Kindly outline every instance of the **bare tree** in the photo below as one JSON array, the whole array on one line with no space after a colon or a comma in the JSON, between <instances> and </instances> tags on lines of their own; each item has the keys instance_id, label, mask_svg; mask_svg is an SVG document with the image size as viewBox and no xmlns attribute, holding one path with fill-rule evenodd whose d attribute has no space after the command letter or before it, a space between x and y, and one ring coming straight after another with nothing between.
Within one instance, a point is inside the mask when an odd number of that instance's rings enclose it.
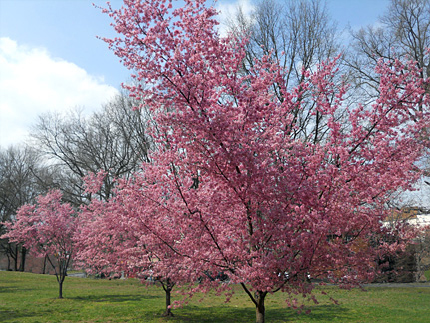
<instances>
[{"instance_id":1,"label":"bare tree","mask_svg":"<svg viewBox=\"0 0 430 323\"><path fill-rule=\"evenodd\" d=\"M283 2L272 0L258 2L252 16L246 16L240 8L236 16L231 18L228 23L230 32L240 38L245 36L248 40L246 54L243 64L244 73L248 73L254 64L254 59L266 55L271 59L277 61L283 68L285 75L282 86L275 83L273 89L279 100L283 102L281 87L285 86L290 90L305 80L307 71L315 70L319 64L332 59L339 54L339 45L336 40L337 32L336 24L330 19L326 6L321 0L296 0ZM323 140L327 129L325 117L316 109L316 102L298 89L302 94L298 98L301 102L302 109L295 110L293 124L300 125L291 131L292 136L315 142ZM339 84L342 80L340 72L333 81Z\"/></svg>"},{"instance_id":2,"label":"bare tree","mask_svg":"<svg viewBox=\"0 0 430 323\"><path fill-rule=\"evenodd\" d=\"M34 128L32 135L42 154L50 159L50 162L61 167L63 171L62 188L65 199L76 205L84 203L90 196L84 196L84 185L83 176L103 170L108 173L104 180L104 184L99 198L107 199L111 196L115 178L124 177L139 169L142 163L149 161L149 151L151 144L150 138L146 132L146 124L149 120L148 112L144 109L132 110L137 103L125 95L120 95L103 107L102 112L97 112L86 118L79 110L75 110L66 115L50 114L40 116L39 121Z\"/></svg>"},{"instance_id":3,"label":"bare tree","mask_svg":"<svg viewBox=\"0 0 430 323\"><path fill-rule=\"evenodd\" d=\"M387 29L393 36L400 55L409 56L417 62L418 67L422 69L421 74L422 78L426 78L430 77L429 58L426 53L430 48L430 0L392 0L391 5L386 15L382 17L381 21L385 25Z\"/></svg>"},{"instance_id":4,"label":"bare tree","mask_svg":"<svg viewBox=\"0 0 430 323\"><path fill-rule=\"evenodd\" d=\"M304 70L312 70L316 65L338 54L338 45L336 41L336 26L329 17L326 6L320 0L298 0L281 2L273 0L261 1L257 4L251 17L246 17L240 7L236 17L231 18L229 23L231 32L250 38L247 47L247 55L244 62L245 68L253 65L254 58L272 53L273 59L279 60L287 72L286 80L289 85L294 86L304 80Z\"/></svg>"},{"instance_id":5,"label":"bare tree","mask_svg":"<svg viewBox=\"0 0 430 323\"><path fill-rule=\"evenodd\" d=\"M353 38L350 52L345 57L344 62L351 72L351 81L354 86L353 89L358 96L367 98L371 103L378 94L378 90L379 76L373 71L379 59L389 60L397 58L416 61L417 65L421 70L421 78L430 78L429 56L426 51L430 48L430 0L391 0L390 6L385 14L380 19L376 26L368 26L355 32L351 30L351 34Z\"/></svg>"},{"instance_id":6,"label":"bare tree","mask_svg":"<svg viewBox=\"0 0 430 323\"><path fill-rule=\"evenodd\" d=\"M54 185L54 169L44 164L40 155L33 149L27 146L19 147L10 146L7 150L0 151L0 222L13 222L17 211L23 204L33 203L38 195L45 193ZM12 269L11 265L13 264L13 270L17 270L24 271L25 266L26 252L25 248L17 244L11 243L3 239L0 243L0 252L6 255L8 259L8 270ZM0 223L0 235L4 233L4 226ZM18 263L20 263L20 267L18 269Z\"/></svg>"}]
</instances>

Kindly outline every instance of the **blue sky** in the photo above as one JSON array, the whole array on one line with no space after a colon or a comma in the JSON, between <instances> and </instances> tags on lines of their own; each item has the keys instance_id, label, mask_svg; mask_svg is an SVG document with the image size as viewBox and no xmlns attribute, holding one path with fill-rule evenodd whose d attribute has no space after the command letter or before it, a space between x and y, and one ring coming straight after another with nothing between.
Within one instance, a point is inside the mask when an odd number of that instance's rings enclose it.
<instances>
[{"instance_id":1,"label":"blue sky","mask_svg":"<svg viewBox=\"0 0 430 323\"><path fill-rule=\"evenodd\" d=\"M106 2L98 0L0 0L0 146L4 148L12 144L18 144L26 138L30 126L36 122L39 114L49 111L66 111L74 107L83 107L87 112L97 110L113 96L120 87L121 82L126 82L129 78L129 71L122 66L103 41L97 39L97 35L110 37L115 35L110 23L110 18L92 5L92 1L101 7ZM354 29L376 23L379 16L384 13L388 5L389 0L326 0L330 15L338 24L339 31L349 25ZM239 2L250 11L252 7L252 1L248 0L227 1L221 0L216 3L223 15L233 10ZM116 7L120 5L122 1L114 0L110 2Z\"/></svg>"}]
</instances>

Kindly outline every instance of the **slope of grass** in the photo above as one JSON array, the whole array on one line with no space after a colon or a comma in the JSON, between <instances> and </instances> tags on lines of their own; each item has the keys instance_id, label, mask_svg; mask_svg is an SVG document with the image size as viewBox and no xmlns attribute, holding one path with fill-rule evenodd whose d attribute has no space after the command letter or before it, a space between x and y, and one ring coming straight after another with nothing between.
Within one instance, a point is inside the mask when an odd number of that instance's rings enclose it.
<instances>
[{"instance_id":1,"label":"slope of grass","mask_svg":"<svg viewBox=\"0 0 430 323\"><path fill-rule=\"evenodd\" d=\"M64 284L64 299L58 299L58 285L54 276L12 272L0 272L0 322L173 322L253 322L255 310L250 301L238 285L230 303L224 303L224 298L211 295L206 296L200 303L198 295L186 307L174 309L175 318L162 317L164 302L164 293L161 288L156 286L146 287L135 280L99 280L84 278L67 277ZM268 296L266 307L266 322L427 322L430 315L430 287L411 288L407 287L371 287L364 291L357 290L345 291L329 287L327 296L321 295L319 305L305 303L312 312L308 315L304 314L300 315L286 306L285 295L279 293ZM328 297L333 297L339 301L339 306L332 303Z\"/></svg>"}]
</instances>

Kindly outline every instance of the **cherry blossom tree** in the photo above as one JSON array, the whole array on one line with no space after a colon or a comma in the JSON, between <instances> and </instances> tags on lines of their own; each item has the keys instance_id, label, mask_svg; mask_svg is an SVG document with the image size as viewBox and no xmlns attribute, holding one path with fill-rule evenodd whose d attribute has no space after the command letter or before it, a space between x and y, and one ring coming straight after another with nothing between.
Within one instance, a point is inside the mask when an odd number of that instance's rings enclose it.
<instances>
[{"instance_id":1,"label":"cherry blossom tree","mask_svg":"<svg viewBox=\"0 0 430 323\"><path fill-rule=\"evenodd\" d=\"M136 277L146 284L159 283L165 292L166 300L166 306L164 316L173 316L171 309L171 293L175 285L174 278L178 276L180 262L176 261L178 257L168 246L174 244L174 235L170 236L169 243L160 240L152 232L153 228L151 215L142 210L147 202L139 193L141 182L137 175L133 178L128 180L118 180L119 187L114 192L114 196L107 201L93 199L90 205L82 208L79 218L78 228L74 238L76 242L76 249L75 264L94 274L103 274L110 277L117 277L121 275L128 277ZM86 177L87 193L96 193L102 186L106 172L101 171L97 175L93 174ZM170 219L165 218L164 225L168 224ZM181 239L178 233L175 239Z\"/></svg>"},{"instance_id":2,"label":"cherry blossom tree","mask_svg":"<svg viewBox=\"0 0 430 323\"><path fill-rule=\"evenodd\" d=\"M74 244L72 237L76 228L76 211L68 204L61 204L62 195L60 191L53 191L43 196L39 196L35 205L23 205L17 212L15 223L5 223L9 231L1 237L9 238L12 242L22 243L32 253L37 257L46 257L53 268L59 285L59 298L63 298L63 283L66 276L68 267L74 253Z\"/></svg>"},{"instance_id":3,"label":"cherry blossom tree","mask_svg":"<svg viewBox=\"0 0 430 323\"><path fill-rule=\"evenodd\" d=\"M143 229L137 226L135 234L151 232L149 236L168 247L178 267L177 281L186 278L191 282L200 281L189 293L214 287L214 281L203 277L220 272L227 274L231 283L240 284L256 307L256 322L265 322L265 296L278 291L285 292L292 307L297 307L296 293L312 296L313 283L308 278L321 278L338 283L342 287L350 287L373 279L375 255L393 247L371 242L375 234L384 231L380 221L388 214L384 205L393 191L410 188L419 176L414 164L422 154L421 130L429 123L429 97L424 90L425 81L413 62L380 61L375 71L380 75L379 96L372 106L346 106L342 100L347 87L334 82L337 73L336 60L326 62L315 67L313 72L304 71L304 80L293 89L287 89L286 80L287 71L269 54L255 59L252 65L243 69L247 38L220 37L217 32L216 9L206 6L204 0L186 1L183 7L173 8L171 1L155 0L151 1L125 0L122 8L117 10L110 7L104 10L114 19L113 27L122 36L105 40L127 67L136 71L134 78L149 85L145 88L137 86L128 87L132 94L153 112L157 127L152 133L158 149L151 164L144 165L138 184L122 186L122 190L134 192L120 204L132 205L134 195L146 202L140 203L139 216L150 218ZM132 228L131 214L126 214L120 221ZM227 284L217 284L219 288L229 289Z\"/></svg>"}]
</instances>

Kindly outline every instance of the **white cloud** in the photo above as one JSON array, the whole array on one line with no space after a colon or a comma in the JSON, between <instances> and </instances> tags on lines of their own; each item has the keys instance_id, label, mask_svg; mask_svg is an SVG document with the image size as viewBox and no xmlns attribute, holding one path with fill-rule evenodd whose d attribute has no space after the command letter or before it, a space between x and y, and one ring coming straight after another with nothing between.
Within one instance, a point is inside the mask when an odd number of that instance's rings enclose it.
<instances>
[{"instance_id":1,"label":"white cloud","mask_svg":"<svg viewBox=\"0 0 430 323\"><path fill-rule=\"evenodd\" d=\"M85 111L98 109L118 92L115 88L104 83L103 78L90 75L83 69L73 63L52 57L45 48L32 48L21 45L9 38L0 38L0 145L4 148L11 144L16 144L24 140L31 125L37 121L37 117L42 113L50 111L65 111L77 106L85 107Z\"/></svg>"},{"instance_id":2,"label":"white cloud","mask_svg":"<svg viewBox=\"0 0 430 323\"><path fill-rule=\"evenodd\" d=\"M240 7L245 16L250 17L255 8L251 0L236 0L235 2L227 1L219 1L217 4L216 9L220 11L219 19L220 25L219 31L221 36L226 36L227 32L227 26L229 19L234 18Z\"/></svg>"}]
</instances>

